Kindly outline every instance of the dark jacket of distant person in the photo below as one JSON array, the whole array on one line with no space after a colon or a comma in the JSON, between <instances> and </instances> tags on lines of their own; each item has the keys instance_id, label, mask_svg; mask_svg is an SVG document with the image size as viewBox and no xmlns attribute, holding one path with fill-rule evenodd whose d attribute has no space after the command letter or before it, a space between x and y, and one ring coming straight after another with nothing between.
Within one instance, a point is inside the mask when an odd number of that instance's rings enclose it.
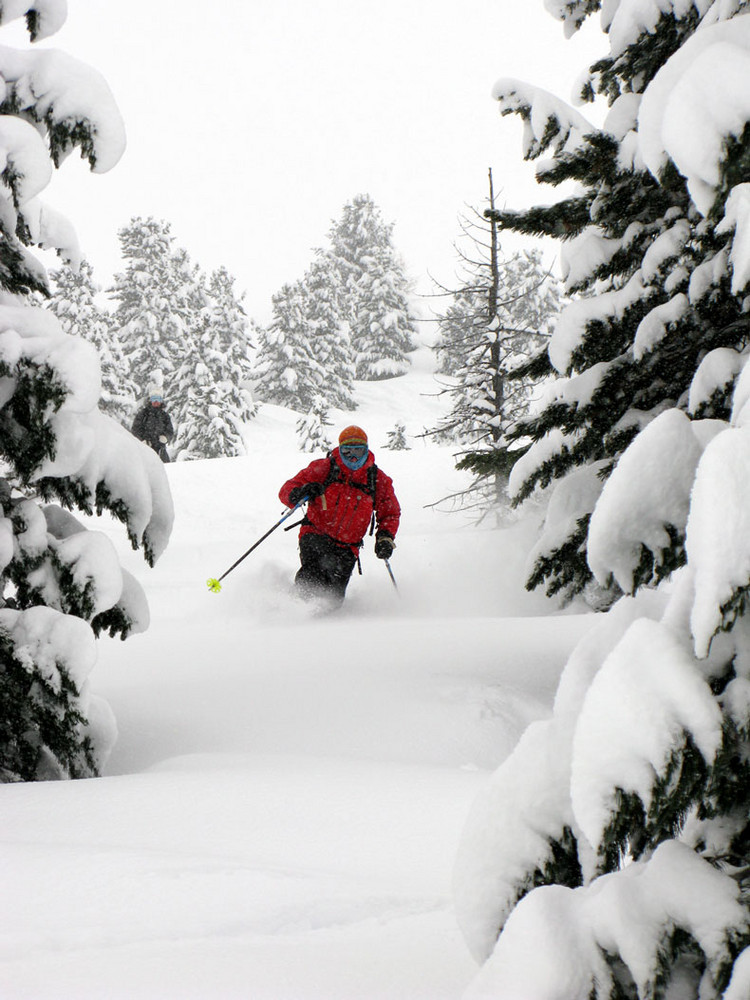
<instances>
[{"instance_id":1,"label":"dark jacket of distant person","mask_svg":"<svg viewBox=\"0 0 750 1000\"><path fill-rule=\"evenodd\" d=\"M174 430L171 418L163 406L163 397L158 394L152 394L149 398L149 402L141 408L135 416L131 430L136 437L150 446L159 456L163 462L169 462L170 458L165 445L174 437Z\"/></svg>"}]
</instances>

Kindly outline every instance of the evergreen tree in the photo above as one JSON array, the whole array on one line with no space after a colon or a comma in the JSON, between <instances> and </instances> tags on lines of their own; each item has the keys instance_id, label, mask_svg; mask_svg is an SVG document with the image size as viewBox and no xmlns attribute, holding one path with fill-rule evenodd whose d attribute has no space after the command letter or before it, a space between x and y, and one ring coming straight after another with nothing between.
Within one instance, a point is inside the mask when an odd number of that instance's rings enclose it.
<instances>
[{"instance_id":1,"label":"evergreen tree","mask_svg":"<svg viewBox=\"0 0 750 1000\"><path fill-rule=\"evenodd\" d=\"M118 233L125 270L115 274L113 286L107 291L115 303L114 324L117 335L123 347L131 376L137 385L145 387L154 368L162 369L168 381L184 362L190 333L191 313L196 307L190 300L194 278L193 268L185 251L175 247L170 224L153 218L135 217Z\"/></svg>"},{"instance_id":2,"label":"evergreen tree","mask_svg":"<svg viewBox=\"0 0 750 1000\"><path fill-rule=\"evenodd\" d=\"M234 290L234 280L223 267L207 280L199 265L194 263L185 249L176 245L168 222L137 218L119 232L126 270L116 276L110 294L117 302L115 318L136 383L146 389L156 368L161 374L165 401L177 431L171 453L178 459L244 455L244 425L255 413L248 386L250 377L248 320Z\"/></svg>"},{"instance_id":3,"label":"evergreen tree","mask_svg":"<svg viewBox=\"0 0 750 1000\"><path fill-rule=\"evenodd\" d=\"M315 260L303 278L305 310L305 321L310 351L326 373L326 380L323 387L327 407L353 411L356 407L353 384L355 375L351 352L349 325L342 317L342 292L337 269L332 267L330 259L322 255Z\"/></svg>"},{"instance_id":4,"label":"evergreen tree","mask_svg":"<svg viewBox=\"0 0 750 1000\"><path fill-rule=\"evenodd\" d=\"M129 377L123 350L115 331L110 322L109 314L97 305L95 299L100 290L94 281L93 267L84 259L77 270L67 267L50 272L52 283L52 293L48 307L58 318L64 331L75 336L81 336L93 344L99 356L102 375L101 409L124 425L129 426L138 392L135 385Z\"/></svg>"},{"instance_id":5,"label":"evergreen tree","mask_svg":"<svg viewBox=\"0 0 750 1000\"><path fill-rule=\"evenodd\" d=\"M200 458L204 447L217 440L212 430L212 422L219 417L217 391L214 384L213 371L215 364L207 363L206 355L214 349L209 305L205 279L200 267L192 262L188 253L183 247L175 246L172 251L171 266L167 273L178 277L175 284L183 328L181 339L172 358L174 369L166 373L164 395L165 403L171 414L175 430L175 437L172 444L172 459Z\"/></svg>"},{"instance_id":6,"label":"evergreen tree","mask_svg":"<svg viewBox=\"0 0 750 1000\"><path fill-rule=\"evenodd\" d=\"M319 388L325 384L326 372L311 353L306 326L307 297L303 283L298 281L293 284L286 284L272 298L273 317L269 326L260 332L257 362L257 394L261 400L304 412L309 409Z\"/></svg>"},{"instance_id":7,"label":"evergreen tree","mask_svg":"<svg viewBox=\"0 0 750 1000\"><path fill-rule=\"evenodd\" d=\"M579 193L561 203L523 213L496 213L500 224L567 236L567 286L579 296L562 314L546 353L532 367L561 374L554 400L539 418L522 422L538 443L520 460L519 492L556 479L544 536L536 551L548 575L579 589L587 573L634 596L621 598L575 649L564 670L551 718L531 725L472 813L456 866L457 908L469 943L484 966L475 994L515 1000L522 991L538 1000L564 996L570 1000L739 1000L750 995L750 544L747 497L750 456L750 371L746 313L750 270L744 223L750 209L750 189L743 179L750 159L750 106L737 88L736 66L746 64L750 50L750 3L682 4L609 4L603 18L612 52L593 67L584 94L604 93L612 106L601 131L551 97L507 80L497 86L502 108L520 111L526 122L527 156L554 153L540 170L546 180L579 179ZM600 3L561 1L547 4L574 31Z\"/></svg>"},{"instance_id":8,"label":"evergreen tree","mask_svg":"<svg viewBox=\"0 0 750 1000\"><path fill-rule=\"evenodd\" d=\"M54 246L54 234L71 235L71 228L33 199L52 161L56 166L76 145L98 173L112 168L124 149L124 130L109 90L97 73L53 48L32 52L5 46L0 53L0 74L3 79L3 185L0 191L0 376L3 388L0 404L0 604L0 781L94 775L112 743L113 727L109 708L90 694L88 677L96 658L94 636L104 629L123 636L146 627L145 599L138 583L123 570L106 535L86 528L69 510L108 511L125 523L131 541L152 563L166 545L172 514L168 486L160 462L116 422L99 411L100 369L93 345L65 332L53 312L31 305L32 292L47 294L46 273L23 244ZM17 4L0 15L1 22L25 14L32 39L46 37L62 24L63 5ZM66 259L75 260L74 248L56 246Z\"/></svg>"},{"instance_id":9,"label":"evergreen tree","mask_svg":"<svg viewBox=\"0 0 750 1000\"><path fill-rule=\"evenodd\" d=\"M189 301L191 320L185 346L185 357L174 377L174 420L176 425L175 456L181 459L209 458L244 455L244 425L253 417L255 410L245 384L249 375L247 318L233 290L234 280L224 268L214 273L207 285L196 267L191 274Z\"/></svg>"},{"instance_id":10,"label":"evergreen tree","mask_svg":"<svg viewBox=\"0 0 750 1000\"><path fill-rule=\"evenodd\" d=\"M719 349L741 350L745 340L742 299L730 292L728 276L718 266L727 241L696 209L683 176L668 162L655 174L648 170L638 149L637 115L641 98L660 66L701 23L696 9L678 17L670 2L654 34L614 52L593 67L581 91L584 99L604 94L612 106L603 128L597 130L581 114L545 92L516 81L500 81L497 93L503 114L518 113L525 121L525 157L533 160L551 152L536 172L541 183L578 182L578 192L567 199L525 211L495 211L500 229L561 238L565 289L574 299L563 312L549 346L519 374L564 376L560 392L539 415L518 424L513 436L537 442L512 474L516 503L551 484L569 494L568 477L575 470L589 469L586 489L577 490L579 508L566 510L567 531L550 522L546 543L539 546L528 586L547 585L547 592L571 597L584 589L593 577L586 561L588 524L597 495L625 448L647 422L668 406L684 407L697 366L707 352ZM684 561L680 535L640 571L648 579L658 580ZM707 414L726 415L731 382L720 386ZM558 5L570 24L586 17L590 7L579 3Z\"/></svg>"},{"instance_id":11,"label":"evergreen tree","mask_svg":"<svg viewBox=\"0 0 750 1000\"><path fill-rule=\"evenodd\" d=\"M463 264L462 286L451 294L452 302L439 322L439 336L436 346L439 370L452 378L446 389L454 405L436 429L437 436L460 443L464 451L457 468L471 470L477 477L461 499L485 510L505 503L509 469L524 449L508 449L509 435L518 420L528 412L534 384L531 379L514 377L513 369L547 342L551 322L559 311L558 286L543 265L540 251L526 251L508 259L502 258L495 219L492 173L489 177L489 220L464 221L464 235L469 238L469 247L460 251Z\"/></svg>"},{"instance_id":12,"label":"evergreen tree","mask_svg":"<svg viewBox=\"0 0 750 1000\"><path fill-rule=\"evenodd\" d=\"M331 451L332 443L326 431L332 426L328 418L328 408L326 402L322 396L315 396L310 412L303 416L297 421L296 428L300 450L307 453Z\"/></svg>"},{"instance_id":13,"label":"evergreen tree","mask_svg":"<svg viewBox=\"0 0 750 1000\"><path fill-rule=\"evenodd\" d=\"M235 288L235 279L225 267L220 267L211 274L207 289L212 325L225 353L230 357L232 366L237 368L236 374L237 380L250 382L252 376L251 353L255 348L250 329L250 323L242 302L244 294L238 297Z\"/></svg>"},{"instance_id":14,"label":"evergreen tree","mask_svg":"<svg viewBox=\"0 0 750 1000\"><path fill-rule=\"evenodd\" d=\"M330 248L324 252L338 272L343 295L344 316L349 321L356 378L363 380L380 380L403 374L409 367L408 353L415 349L415 328L408 301L409 288L403 264L392 243L393 224L385 223L380 212L369 195L359 195L345 205L341 217L329 231Z\"/></svg>"},{"instance_id":15,"label":"evergreen tree","mask_svg":"<svg viewBox=\"0 0 750 1000\"><path fill-rule=\"evenodd\" d=\"M354 372L349 353L346 324L341 319L338 277L326 258L318 258L301 280L285 286L272 299L274 317L267 330L261 333L257 361L257 390L261 399L305 412L310 410L316 397L323 396L327 406L350 410L356 406L352 393Z\"/></svg>"},{"instance_id":16,"label":"evergreen tree","mask_svg":"<svg viewBox=\"0 0 750 1000\"><path fill-rule=\"evenodd\" d=\"M407 442L405 425L401 423L397 423L392 431L388 431L385 447L390 450L411 450Z\"/></svg>"}]
</instances>

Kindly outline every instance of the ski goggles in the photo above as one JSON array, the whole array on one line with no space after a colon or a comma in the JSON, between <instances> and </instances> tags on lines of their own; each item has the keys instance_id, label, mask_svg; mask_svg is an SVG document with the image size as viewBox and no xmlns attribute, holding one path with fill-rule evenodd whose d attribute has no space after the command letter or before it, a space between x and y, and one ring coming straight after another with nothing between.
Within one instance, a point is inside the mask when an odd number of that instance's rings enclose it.
<instances>
[{"instance_id":1,"label":"ski goggles","mask_svg":"<svg viewBox=\"0 0 750 1000\"><path fill-rule=\"evenodd\" d=\"M368 446L364 444L344 444L346 445L341 445L339 450L341 455L344 460L355 462L366 457L368 450Z\"/></svg>"}]
</instances>

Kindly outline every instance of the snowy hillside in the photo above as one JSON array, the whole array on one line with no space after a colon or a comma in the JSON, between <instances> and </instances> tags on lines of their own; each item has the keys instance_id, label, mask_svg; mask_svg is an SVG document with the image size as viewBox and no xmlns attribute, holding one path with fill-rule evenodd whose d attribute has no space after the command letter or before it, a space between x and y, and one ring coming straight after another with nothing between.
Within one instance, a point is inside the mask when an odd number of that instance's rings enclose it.
<instances>
[{"instance_id":1,"label":"snowy hillside","mask_svg":"<svg viewBox=\"0 0 750 1000\"><path fill-rule=\"evenodd\" d=\"M168 466L177 517L170 547L153 571L125 546L119 527L106 529L148 594L152 618L150 630L125 642L102 639L93 685L117 716L119 738L102 779L3 787L0 996L5 1000L243 998L258 1000L435 1000L459 997L477 970L457 930L451 899L451 871L464 818L476 793L514 744L528 721L548 713L560 668L592 616L555 613L555 606L522 590L524 552L536 527L525 523L503 530L476 529L465 515L430 506L462 485L450 451L415 437L441 413L427 349L419 351L411 374L385 383L358 384L359 410L333 416L335 427L355 420L367 429L377 462L392 476L404 512L393 565L398 592L368 542L341 612L317 618L295 600L290 586L297 566L296 531L277 530L210 595L205 580L222 572L281 516L278 487L312 458L296 451L293 413L266 405L248 428L248 457ZM397 422L405 423L411 450L391 453L381 447Z\"/></svg>"}]
</instances>

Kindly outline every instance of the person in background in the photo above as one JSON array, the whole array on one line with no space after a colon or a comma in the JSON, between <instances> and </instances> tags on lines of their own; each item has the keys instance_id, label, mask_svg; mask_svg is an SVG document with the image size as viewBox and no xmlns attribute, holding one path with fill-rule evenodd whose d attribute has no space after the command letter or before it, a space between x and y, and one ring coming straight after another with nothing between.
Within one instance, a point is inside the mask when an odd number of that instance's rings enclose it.
<instances>
[{"instance_id":1,"label":"person in background","mask_svg":"<svg viewBox=\"0 0 750 1000\"><path fill-rule=\"evenodd\" d=\"M148 444L159 456L163 462L168 463L170 459L166 446L174 435L173 425L170 417L163 405L163 398L159 390L151 390L149 397L149 401L139 410L134 419L131 430L134 436Z\"/></svg>"},{"instance_id":2,"label":"person in background","mask_svg":"<svg viewBox=\"0 0 750 1000\"><path fill-rule=\"evenodd\" d=\"M323 596L334 606L341 605L367 530L375 531L375 555L386 560L392 555L400 519L400 506L394 491L392 479L376 466L374 455L369 449L366 432L357 426L349 426L340 433L338 446L327 457L315 460L285 483L278 494L282 502L290 508L307 499L308 507L299 532L300 567L294 581L303 597Z\"/></svg>"}]
</instances>

